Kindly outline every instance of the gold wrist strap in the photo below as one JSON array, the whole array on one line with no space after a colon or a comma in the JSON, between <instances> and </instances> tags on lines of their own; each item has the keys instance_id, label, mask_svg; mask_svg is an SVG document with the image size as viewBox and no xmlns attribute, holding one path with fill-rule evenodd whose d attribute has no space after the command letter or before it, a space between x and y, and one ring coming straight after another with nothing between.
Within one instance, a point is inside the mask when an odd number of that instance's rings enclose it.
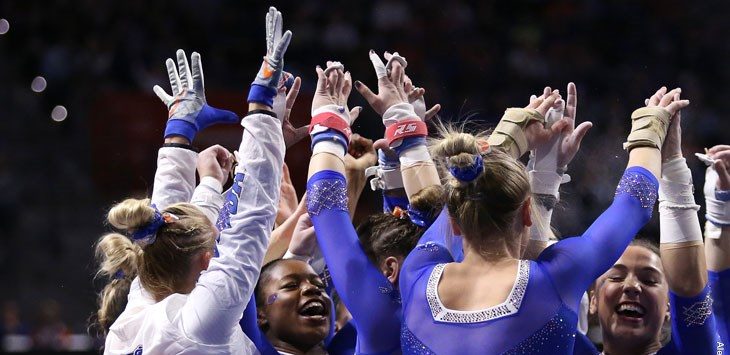
<instances>
[{"instance_id":1,"label":"gold wrist strap","mask_svg":"<svg viewBox=\"0 0 730 355\"><path fill-rule=\"evenodd\" d=\"M544 124L545 119L536 109L520 108L508 108L505 112L502 118L490 136L487 140L490 147L495 147L506 152L515 158L521 157L528 149L528 143L524 131L529 124L534 121L538 121Z\"/></svg>"},{"instance_id":2,"label":"gold wrist strap","mask_svg":"<svg viewBox=\"0 0 730 355\"><path fill-rule=\"evenodd\" d=\"M670 122L670 114L666 109L659 107L643 107L634 111L631 116L632 120L632 128L630 133L627 138L627 142L623 143L623 148L628 151L634 148L641 147L652 147L660 149L666 136L668 127Z\"/></svg>"}]
</instances>

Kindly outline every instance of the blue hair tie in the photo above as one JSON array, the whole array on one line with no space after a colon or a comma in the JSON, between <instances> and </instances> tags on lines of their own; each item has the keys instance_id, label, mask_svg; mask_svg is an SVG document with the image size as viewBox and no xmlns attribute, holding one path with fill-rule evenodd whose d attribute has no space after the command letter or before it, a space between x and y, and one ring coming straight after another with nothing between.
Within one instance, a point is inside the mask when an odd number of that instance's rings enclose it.
<instances>
[{"instance_id":1,"label":"blue hair tie","mask_svg":"<svg viewBox=\"0 0 730 355\"><path fill-rule=\"evenodd\" d=\"M453 176L460 181L465 182L470 182L474 180L482 173L483 169L483 159L481 155L478 154L474 156L474 161L472 165L466 167L460 168L455 166L449 167L449 170L452 176Z\"/></svg>"},{"instance_id":2,"label":"blue hair tie","mask_svg":"<svg viewBox=\"0 0 730 355\"><path fill-rule=\"evenodd\" d=\"M420 227L427 228L432 224L434 220L433 216L429 213L415 209L409 204L407 212L408 216L412 223Z\"/></svg>"},{"instance_id":3,"label":"blue hair tie","mask_svg":"<svg viewBox=\"0 0 730 355\"><path fill-rule=\"evenodd\" d=\"M125 274L122 269L119 269L119 270L115 272L112 278L115 279L123 279L125 276Z\"/></svg>"},{"instance_id":4,"label":"blue hair tie","mask_svg":"<svg viewBox=\"0 0 730 355\"><path fill-rule=\"evenodd\" d=\"M132 238L135 242L140 244L147 245L154 243L158 229L164 224L166 223L162 215L155 205L150 206L154 209L154 217L148 224L137 230L132 233Z\"/></svg>"}]
</instances>

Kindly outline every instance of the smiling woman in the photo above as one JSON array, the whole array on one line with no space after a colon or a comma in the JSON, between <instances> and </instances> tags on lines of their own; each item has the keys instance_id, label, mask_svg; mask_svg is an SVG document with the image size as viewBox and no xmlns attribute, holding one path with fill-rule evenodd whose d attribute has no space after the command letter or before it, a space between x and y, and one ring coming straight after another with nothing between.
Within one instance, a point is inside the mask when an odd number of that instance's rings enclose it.
<instances>
[{"instance_id":1,"label":"smiling woman","mask_svg":"<svg viewBox=\"0 0 730 355\"><path fill-rule=\"evenodd\" d=\"M327 336L330 329L332 301L325 291L325 286L323 282L309 264L300 260L288 259L278 259L262 267L261 276L255 290L257 314L259 327L273 347L280 352L296 354L301 353L309 353L321 344Z\"/></svg>"},{"instance_id":2,"label":"smiling woman","mask_svg":"<svg viewBox=\"0 0 730 355\"><path fill-rule=\"evenodd\" d=\"M665 342L670 315L669 308L668 287L659 255L659 248L647 241L638 239L631 244L613 267L596 281L596 290L591 300L591 313L597 313L603 331L604 343L615 343L628 342L632 344L646 344L658 348Z\"/></svg>"}]
</instances>

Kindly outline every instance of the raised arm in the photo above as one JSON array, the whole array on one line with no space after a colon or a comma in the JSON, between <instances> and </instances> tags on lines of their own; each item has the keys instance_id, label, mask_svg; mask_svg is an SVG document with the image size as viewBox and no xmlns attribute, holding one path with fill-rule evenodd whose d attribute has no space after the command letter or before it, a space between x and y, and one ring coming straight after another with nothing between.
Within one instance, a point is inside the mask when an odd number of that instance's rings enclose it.
<instances>
[{"instance_id":1,"label":"raised arm","mask_svg":"<svg viewBox=\"0 0 730 355\"><path fill-rule=\"evenodd\" d=\"M366 85L359 81L355 82L356 89L360 92L377 114L381 116L386 129L385 136L388 146L398 154L403 181L403 186L409 199L424 188L440 184L438 173L428 151L425 139L428 133L427 127L424 121L426 118L425 103L416 105L423 108L423 116L418 115L414 106L416 99L422 99L423 89L414 88L410 83L411 92L406 92L406 83L410 81L405 74L406 60L396 52L392 54L385 52L386 65L375 52L371 51L369 55L378 79L378 94L373 93ZM436 105L430 110L429 115L434 115L441 107ZM409 94L414 101L410 103Z\"/></svg>"},{"instance_id":2,"label":"raised arm","mask_svg":"<svg viewBox=\"0 0 730 355\"><path fill-rule=\"evenodd\" d=\"M283 66L283 57L291 37L291 32L287 31L280 37L273 38L273 43L267 49L267 55L249 93L249 113L241 122L244 132L237 156L238 162L235 172L233 191L237 192L236 204L230 210L230 227L222 230L218 246L219 256L212 259L207 270L203 272L182 310L178 326L183 333L194 341L206 344L218 344L230 338L251 296L260 271L269 236L273 227L280 190L281 176L285 146L281 126L282 122L271 111L271 107ZM267 24L281 24L281 14L272 7L267 15Z\"/></svg>"},{"instance_id":3,"label":"raised arm","mask_svg":"<svg viewBox=\"0 0 730 355\"><path fill-rule=\"evenodd\" d=\"M238 121L238 116L230 111L217 109L208 105L205 96L203 71L200 54L193 52L190 64L184 51L180 49L176 52L177 68L174 60L169 58L165 61L172 91L172 95L168 95L160 86L155 85L153 90L168 109L168 119L164 136L164 143L158 154L158 161L151 201L159 209L163 209L173 203L190 201L195 185L195 167L198 155L192 144L198 131L215 124L224 123L234 123Z\"/></svg>"},{"instance_id":4,"label":"raised arm","mask_svg":"<svg viewBox=\"0 0 730 355\"><path fill-rule=\"evenodd\" d=\"M695 204L691 172L682 154L681 145L681 112L677 112L674 116L670 125L666 141L662 149L662 176L660 180L659 200L661 256L663 266L670 290L677 295L685 297L694 297L705 288L707 281L707 271L701 229L697 213L699 205ZM650 100L659 100L655 94ZM679 98L679 93L675 99Z\"/></svg>"},{"instance_id":5,"label":"raised arm","mask_svg":"<svg viewBox=\"0 0 730 355\"><path fill-rule=\"evenodd\" d=\"M660 100L652 101L648 107L637 109L632 115L632 130L623 146L630 152L627 168L618 184L614 200L610 207L600 215L582 237L565 239L547 248L538 259L547 269L566 303L573 307L577 307L581 296L591 282L611 266L620 256L636 234L650 219L653 206L657 197L658 182L657 178L661 165L661 156L660 152L671 117L678 110L688 105L688 100L674 100L674 95L678 90L665 95L667 89L663 88L658 91Z\"/></svg>"},{"instance_id":6,"label":"raised arm","mask_svg":"<svg viewBox=\"0 0 730 355\"><path fill-rule=\"evenodd\" d=\"M672 330L672 344L682 353L714 353L717 347L717 332L711 306L712 299L710 294L702 235L697 213L699 206L695 204L691 172L682 154L681 145L681 111L674 113L662 151L662 176L660 180L659 201L660 237L661 261L670 291L671 320ZM700 315L686 310L704 306L708 309ZM649 105L662 99L656 95L646 101ZM679 100L679 93L675 93L674 101Z\"/></svg>"},{"instance_id":7,"label":"raised arm","mask_svg":"<svg viewBox=\"0 0 730 355\"><path fill-rule=\"evenodd\" d=\"M358 351L365 353L391 352L400 346L399 332L400 326L399 313L400 305L394 297L397 293L386 277L370 262L362 248L350 218L347 200L344 157L350 141L350 113L346 105L351 86L350 75L339 62L329 62L326 72L317 66L318 82L312 106L311 134L313 155L310 161L307 189L307 209L315 229L318 243L327 263L335 286L344 303L353 315L353 320L358 333Z\"/></svg>"},{"instance_id":8,"label":"raised arm","mask_svg":"<svg viewBox=\"0 0 730 355\"><path fill-rule=\"evenodd\" d=\"M718 145L710 149L706 161L709 165L706 172L704 190L707 213L704 233L705 237L705 248L709 282L713 297L713 310L715 314L718 332L724 344L728 344L730 337L728 326L730 322L730 201L730 173L728 169L730 165L730 145Z\"/></svg>"},{"instance_id":9,"label":"raised arm","mask_svg":"<svg viewBox=\"0 0 730 355\"><path fill-rule=\"evenodd\" d=\"M582 140L592 126L591 121L584 122L575 128L575 120L577 108L577 92L575 84L571 82L567 87L567 102L561 99L557 99L546 115L545 127L552 132L552 136L547 140L537 144L532 152L527 166L533 198L533 211L536 215L530 231L530 240L523 257L527 259L535 259L549 244L555 238L550 226L553 209L560 199L559 188L562 183L570 181L570 177L566 174L568 165L576 155ZM546 100L552 91L550 87L546 87L541 98ZM539 98L533 95L531 102Z\"/></svg>"}]
</instances>

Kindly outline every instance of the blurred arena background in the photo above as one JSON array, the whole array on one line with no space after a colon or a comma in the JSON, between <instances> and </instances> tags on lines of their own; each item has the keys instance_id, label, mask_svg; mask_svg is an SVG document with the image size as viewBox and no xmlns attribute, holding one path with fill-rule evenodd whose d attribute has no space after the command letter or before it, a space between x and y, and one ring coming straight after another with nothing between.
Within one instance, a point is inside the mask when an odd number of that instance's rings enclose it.
<instances>
[{"instance_id":1,"label":"blurred arena background","mask_svg":"<svg viewBox=\"0 0 730 355\"><path fill-rule=\"evenodd\" d=\"M3 0L0 4L0 122L0 344L4 351L94 350L98 344L86 335L86 320L95 308L93 243L108 228L103 222L108 206L128 195L141 196L151 192L156 156L166 120L166 110L151 90L154 83L168 88L164 60L180 48L202 54L209 104L244 114L247 89L259 66L265 45L262 18L269 4L277 6L284 16L284 28L295 33L287 55L286 69L303 78L303 89L292 115L296 126L308 123L315 66L331 59L341 60L358 80L374 87L375 77L366 51L397 50L408 59L408 72L418 86L425 87L427 104L442 103L441 119L495 124L506 107L526 105L530 95L549 85L564 92L568 81L575 81L579 90L578 120L595 122L569 172L575 182L564 186L562 207L554 215L554 225L562 236L581 233L608 203L627 157L620 147L628 130L628 115L661 85L680 86L692 105L683 116L685 156L718 143L730 143L730 40L729 2L723 1L537 1L381 0L340 2L319 0L258 2L225 0L191 1L61 1ZM199 149L218 142L232 149L240 138L240 125L211 128L195 142ZM300 196L304 187L309 139L288 151L287 160ZM366 107L354 129L371 139L382 136L382 127L374 112ZM379 196L367 190L358 212L361 217L378 209ZM697 182L703 181L703 167L694 157L687 157ZM656 217L643 233L656 237ZM353 90L351 106L365 101Z\"/></svg>"}]
</instances>

